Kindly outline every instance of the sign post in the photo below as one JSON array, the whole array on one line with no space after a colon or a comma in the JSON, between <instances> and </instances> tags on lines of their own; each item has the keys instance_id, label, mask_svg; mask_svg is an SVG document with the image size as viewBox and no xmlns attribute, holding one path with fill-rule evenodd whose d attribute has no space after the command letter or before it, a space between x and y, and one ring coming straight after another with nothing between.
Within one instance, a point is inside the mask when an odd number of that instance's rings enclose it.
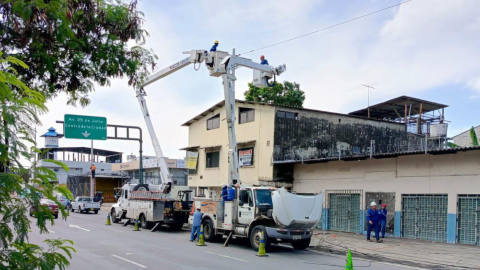
<instances>
[{"instance_id":1,"label":"sign post","mask_svg":"<svg viewBox=\"0 0 480 270\"><path fill-rule=\"evenodd\" d=\"M64 134L65 138L76 139L82 139L91 140L91 149L90 162L94 162L93 144L93 140L107 140L107 119L104 117L89 116L75 115L65 114L64 119ZM93 200L94 194L94 179L92 174L90 180L90 196Z\"/></svg>"}]
</instances>

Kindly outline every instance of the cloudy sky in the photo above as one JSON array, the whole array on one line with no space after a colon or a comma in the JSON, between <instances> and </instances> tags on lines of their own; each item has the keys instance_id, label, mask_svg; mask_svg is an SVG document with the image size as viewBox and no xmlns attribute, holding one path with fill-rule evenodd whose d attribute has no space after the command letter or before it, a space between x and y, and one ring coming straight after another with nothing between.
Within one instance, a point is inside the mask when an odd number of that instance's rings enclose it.
<instances>
[{"instance_id":1,"label":"cloudy sky","mask_svg":"<svg viewBox=\"0 0 480 270\"><path fill-rule=\"evenodd\" d=\"M376 89L371 92L370 103L374 104L401 95L408 95L450 105L446 112L446 118L450 121L449 136L454 135L480 123L480 3L476 0L415 0L398 7L312 35L243 56L256 60L263 53L272 65L286 63L288 70L278 79L298 82L307 95L304 107L346 113L367 107L367 90L355 88L359 84L375 83ZM146 46L153 49L159 58L158 66L164 68L186 57L181 51L196 49L209 49L215 40L221 41L219 49L231 52L233 48L239 53L262 47L316 30L399 3L399 0L319 0L207 1L165 1L141 0L138 7L145 13L146 28L150 34ZM205 65L197 72L190 66L147 87L147 102L157 134L165 155L171 158L181 158L186 154L178 149L188 145L188 129L180 125L224 98L221 79L209 76ZM145 155L155 155L133 89L128 87L126 80L112 80L112 87L98 87L90 96L92 103L86 108L67 106L65 95L49 102L49 113L41 117L44 126L37 127L39 136L51 126L61 130L62 126L54 123L66 114L105 116L110 124L137 125L144 129ZM138 143L112 140L95 142L95 147L120 151L126 154L138 152ZM237 70L236 97L242 99L248 82L252 80L250 69ZM91 146L89 141L61 139L60 146Z\"/></svg>"}]
</instances>

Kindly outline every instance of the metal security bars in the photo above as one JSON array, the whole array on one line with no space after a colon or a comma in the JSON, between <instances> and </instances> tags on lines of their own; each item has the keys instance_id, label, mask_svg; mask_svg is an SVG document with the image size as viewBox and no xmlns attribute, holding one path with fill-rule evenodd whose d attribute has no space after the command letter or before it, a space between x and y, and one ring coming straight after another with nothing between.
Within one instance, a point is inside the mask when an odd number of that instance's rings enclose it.
<instances>
[{"instance_id":1,"label":"metal security bars","mask_svg":"<svg viewBox=\"0 0 480 270\"><path fill-rule=\"evenodd\" d=\"M447 225L448 203L448 195L410 194L402 195L402 237L439 242L446 242L447 238Z\"/></svg>"},{"instance_id":2,"label":"metal security bars","mask_svg":"<svg viewBox=\"0 0 480 270\"><path fill-rule=\"evenodd\" d=\"M457 239L458 243L476 245L480 245L480 195L459 195L458 200L457 225Z\"/></svg>"},{"instance_id":3,"label":"metal security bars","mask_svg":"<svg viewBox=\"0 0 480 270\"><path fill-rule=\"evenodd\" d=\"M327 208L329 209L328 216L328 229L331 230L351 232L360 233L360 210L362 191L360 190L331 190L326 192L327 196Z\"/></svg>"}]
</instances>

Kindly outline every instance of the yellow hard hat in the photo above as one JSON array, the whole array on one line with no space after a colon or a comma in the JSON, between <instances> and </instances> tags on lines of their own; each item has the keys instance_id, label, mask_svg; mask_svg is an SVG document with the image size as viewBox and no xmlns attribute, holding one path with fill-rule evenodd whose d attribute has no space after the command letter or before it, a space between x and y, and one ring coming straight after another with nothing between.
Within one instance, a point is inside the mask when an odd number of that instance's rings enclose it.
<instances>
[{"instance_id":1,"label":"yellow hard hat","mask_svg":"<svg viewBox=\"0 0 480 270\"><path fill-rule=\"evenodd\" d=\"M213 43L218 44L219 44L219 41L217 40Z\"/></svg>"}]
</instances>

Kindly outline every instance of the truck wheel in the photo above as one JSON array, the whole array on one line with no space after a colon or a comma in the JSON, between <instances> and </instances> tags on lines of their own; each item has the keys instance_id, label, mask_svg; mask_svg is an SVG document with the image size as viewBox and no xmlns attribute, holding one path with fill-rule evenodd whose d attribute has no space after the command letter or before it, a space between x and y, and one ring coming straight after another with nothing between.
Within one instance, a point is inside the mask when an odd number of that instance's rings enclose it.
<instances>
[{"instance_id":1,"label":"truck wheel","mask_svg":"<svg viewBox=\"0 0 480 270\"><path fill-rule=\"evenodd\" d=\"M98 214L98 210L94 210L94 213L97 214Z\"/></svg>"},{"instance_id":2,"label":"truck wheel","mask_svg":"<svg viewBox=\"0 0 480 270\"><path fill-rule=\"evenodd\" d=\"M146 216L143 214L141 214L139 218L140 226L144 229L151 229L151 228L153 224L152 222L147 221Z\"/></svg>"},{"instance_id":3,"label":"truck wheel","mask_svg":"<svg viewBox=\"0 0 480 270\"><path fill-rule=\"evenodd\" d=\"M311 238L307 238L309 239L303 239L291 242L292 247L296 250L304 250L309 247L311 240Z\"/></svg>"},{"instance_id":4,"label":"truck wheel","mask_svg":"<svg viewBox=\"0 0 480 270\"><path fill-rule=\"evenodd\" d=\"M149 188L148 184L139 184L135 186L133 190L134 191L149 191Z\"/></svg>"},{"instance_id":5,"label":"truck wheel","mask_svg":"<svg viewBox=\"0 0 480 270\"><path fill-rule=\"evenodd\" d=\"M82 212L80 205L78 208L78 213L83 213L83 210Z\"/></svg>"},{"instance_id":6,"label":"truck wheel","mask_svg":"<svg viewBox=\"0 0 480 270\"><path fill-rule=\"evenodd\" d=\"M70 211L73 212L74 212L74 208L72 207L70 207Z\"/></svg>"},{"instance_id":7,"label":"truck wheel","mask_svg":"<svg viewBox=\"0 0 480 270\"><path fill-rule=\"evenodd\" d=\"M115 208L114 210L112 207L111 212L111 218L113 223L119 223L120 219L116 218Z\"/></svg>"},{"instance_id":8,"label":"truck wheel","mask_svg":"<svg viewBox=\"0 0 480 270\"><path fill-rule=\"evenodd\" d=\"M250 233L250 243L253 250L258 251L260 245L260 241L262 232L264 232L265 246L265 247L267 250L270 244L268 240L268 237L266 233L265 227L262 225L258 225L254 227Z\"/></svg>"},{"instance_id":9,"label":"truck wheel","mask_svg":"<svg viewBox=\"0 0 480 270\"><path fill-rule=\"evenodd\" d=\"M213 223L210 218L209 220L208 217L203 223L203 228L204 240L207 242L213 242L215 238L215 234L214 230Z\"/></svg>"}]
</instances>

